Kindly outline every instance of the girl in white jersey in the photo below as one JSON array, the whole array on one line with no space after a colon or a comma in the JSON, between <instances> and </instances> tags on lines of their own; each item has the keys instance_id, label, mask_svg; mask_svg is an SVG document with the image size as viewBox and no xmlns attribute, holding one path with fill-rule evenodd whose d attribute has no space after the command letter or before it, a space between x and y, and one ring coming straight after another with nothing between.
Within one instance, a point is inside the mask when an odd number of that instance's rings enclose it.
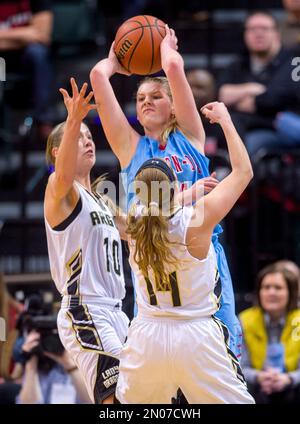
<instances>
[{"instance_id":1,"label":"girl in white jersey","mask_svg":"<svg viewBox=\"0 0 300 424\"><path fill-rule=\"evenodd\" d=\"M132 322L125 345L120 358L120 372L116 394L120 403L170 403L179 386L189 403L255 403L248 392L237 359L231 355L226 342L226 328L214 316L218 308L218 278L216 256L211 242L211 238L214 227L230 210L252 178L251 164L245 148L237 133L232 133L232 122L224 104L215 102L207 105L201 111L212 122L221 123L227 139L232 171L214 190L189 207L179 205L174 192L175 175L164 160L158 158L150 159L139 168L135 177L136 193L142 205L132 207L128 220L128 232L130 251L130 263L137 276L138 284L137 291L138 315Z\"/></svg>"},{"instance_id":2,"label":"girl in white jersey","mask_svg":"<svg viewBox=\"0 0 300 424\"><path fill-rule=\"evenodd\" d=\"M79 93L75 80L71 78L72 98L65 89L60 90L63 95L68 114L66 121L55 128L49 137L47 145L47 161L55 167L55 171L50 175L45 194L44 212L51 273L57 288L63 297L61 309L58 316L58 330L65 349L70 352L84 379L91 399L96 403L112 403L118 374L119 354L126 336L128 325L128 317L120 310L125 293L122 263L120 235L115 225L112 214L101 197L91 191L90 171L95 163L95 146L88 128L82 121L94 105L89 104L93 94L85 95L87 87L86 82Z\"/></svg>"}]
</instances>

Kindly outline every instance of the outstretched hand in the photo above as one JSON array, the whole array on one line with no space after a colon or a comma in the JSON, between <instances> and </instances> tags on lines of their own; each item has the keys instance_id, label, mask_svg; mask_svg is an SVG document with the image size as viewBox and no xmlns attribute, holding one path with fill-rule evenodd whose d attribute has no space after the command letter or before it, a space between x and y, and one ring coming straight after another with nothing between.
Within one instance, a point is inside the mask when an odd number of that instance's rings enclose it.
<instances>
[{"instance_id":1,"label":"outstretched hand","mask_svg":"<svg viewBox=\"0 0 300 424\"><path fill-rule=\"evenodd\" d=\"M85 97L88 84L84 83L80 91L79 92L78 87L74 78L71 78L70 81L72 89L72 98L69 94L66 89L60 88L59 90L63 96L64 101L68 114L68 118L74 119L78 121L82 121L86 117L90 110L96 109L96 105L89 103L93 96L93 92L92 91Z\"/></svg>"}]
</instances>

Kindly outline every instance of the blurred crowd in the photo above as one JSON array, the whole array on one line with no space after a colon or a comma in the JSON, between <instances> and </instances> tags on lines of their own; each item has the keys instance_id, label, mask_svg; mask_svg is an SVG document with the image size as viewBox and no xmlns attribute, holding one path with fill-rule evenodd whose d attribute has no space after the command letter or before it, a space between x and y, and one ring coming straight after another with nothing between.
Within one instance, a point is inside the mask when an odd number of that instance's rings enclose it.
<instances>
[{"instance_id":1,"label":"blurred crowd","mask_svg":"<svg viewBox=\"0 0 300 424\"><path fill-rule=\"evenodd\" d=\"M262 153L274 149L288 152L300 146L300 0L282 0L282 13L279 19L267 11L262 10L251 12L243 22L243 37L244 49L230 65L218 73L209 68L190 67L185 70L199 110L204 104L218 99L226 104L253 161ZM300 311L299 307L300 271L296 263L288 260L282 260L268 265L258 273L252 305L240 313L244 339L241 363L250 391L258 403L297 403L300 399ZM78 370L60 343L56 326L57 307L52 303L46 304L42 294L27 296L24 302L20 303L9 294L2 278L0 278L0 316L5 319L7 329L5 342L0 341L0 403L90 403ZM53 112L54 92L56 88L53 47L55 43L53 4L50 0L17 0L13 1L0 1L0 57L5 58L7 80L0 93L0 127L6 129L5 113L8 105L15 108L17 103L29 107L36 139L44 148L46 139L57 120ZM118 2L120 21L141 13L161 14L163 19L169 19L168 8L171 2L159 7L158 3L145 0L128 1ZM204 120L206 135L206 153L212 156L226 145L223 134L219 127ZM190 8L185 10L181 2L176 2L178 15L196 22L204 16L203 11ZM107 4L103 9L104 17L112 12Z\"/></svg>"}]
</instances>

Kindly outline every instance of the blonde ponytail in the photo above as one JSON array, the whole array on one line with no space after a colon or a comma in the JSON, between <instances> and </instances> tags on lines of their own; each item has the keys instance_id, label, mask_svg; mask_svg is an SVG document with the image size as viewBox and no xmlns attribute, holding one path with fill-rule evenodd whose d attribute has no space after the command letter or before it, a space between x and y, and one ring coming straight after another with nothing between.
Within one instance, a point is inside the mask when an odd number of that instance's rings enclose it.
<instances>
[{"instance_id":1,"label":"blonde ponytail","mask_svg":"<svg viewBox=\"0 0 300 424\"><path fill-rule=\"evenodd\" d=\"M168 237L168 218L159 213L159 209L155 206L152 206L143 208L143 216L136 217L129 213L127 222L128 226L126 231L135 242L135 246L134 259L142 273L148 279L150 267L153 272L157 290L170 290L170 284L166 270L166 264L171 265L176 267L176 258L171 251L171 243Z\"/></svg>"},{"instance_id":2,"label":"blonde ponytail","mask_svg":"<svg viewBox=\"0 0 300 424\"><path fill-rule=\"evenodd\" d=\"M139 196L143 206L138 214L136 205L132 206L128 214L127 225L127 233L130 239L135 240L134 253L134 259L145 278L149 278L149 272L152 268L157 290L170 290L170 284L167 271L166 273L167 266L171 266L177 268L177 259L170 248L179 243L170 242L168 234L169 225L168 223L169 217L173 208L174 193L170 184L161 185L163 193L160 192L158 201L153 201L152 184L154 182L160 183L165 182L170 182L166 174L158 169L148 168L142 170L137 176L135 180L136 182L140 181L146 184L147 189L144 193L144 198L140 191ZM163 207L165 198L168 197L169 213L166 213L166 209Z\"/></svg>"}]
</instances>

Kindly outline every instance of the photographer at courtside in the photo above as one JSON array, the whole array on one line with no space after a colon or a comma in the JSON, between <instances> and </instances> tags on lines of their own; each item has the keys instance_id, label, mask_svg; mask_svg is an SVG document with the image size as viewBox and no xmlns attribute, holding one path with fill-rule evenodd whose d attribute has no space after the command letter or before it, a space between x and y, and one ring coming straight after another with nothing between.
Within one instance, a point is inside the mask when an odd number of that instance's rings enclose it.
<instances>
[{"instance_id":1,"label":"photographer at courtside","mask_svg":"<svg viewBox=\"0 0 300 424\"><path fill-rule=\"evenodd\" d=\"M20 321L20 336L16 342L14 353L15 361L23 363L24 371L22 385L20 392L16 399L16 403L23 404L56 404L89 403L91 402L87 393L80 373L69 354L63 347L59 339L56 324L56 317L51 313L45 312L45 308L41 307L36 295L32 295L28 303L28 307Z\"/></svg>"}]
</instances>

